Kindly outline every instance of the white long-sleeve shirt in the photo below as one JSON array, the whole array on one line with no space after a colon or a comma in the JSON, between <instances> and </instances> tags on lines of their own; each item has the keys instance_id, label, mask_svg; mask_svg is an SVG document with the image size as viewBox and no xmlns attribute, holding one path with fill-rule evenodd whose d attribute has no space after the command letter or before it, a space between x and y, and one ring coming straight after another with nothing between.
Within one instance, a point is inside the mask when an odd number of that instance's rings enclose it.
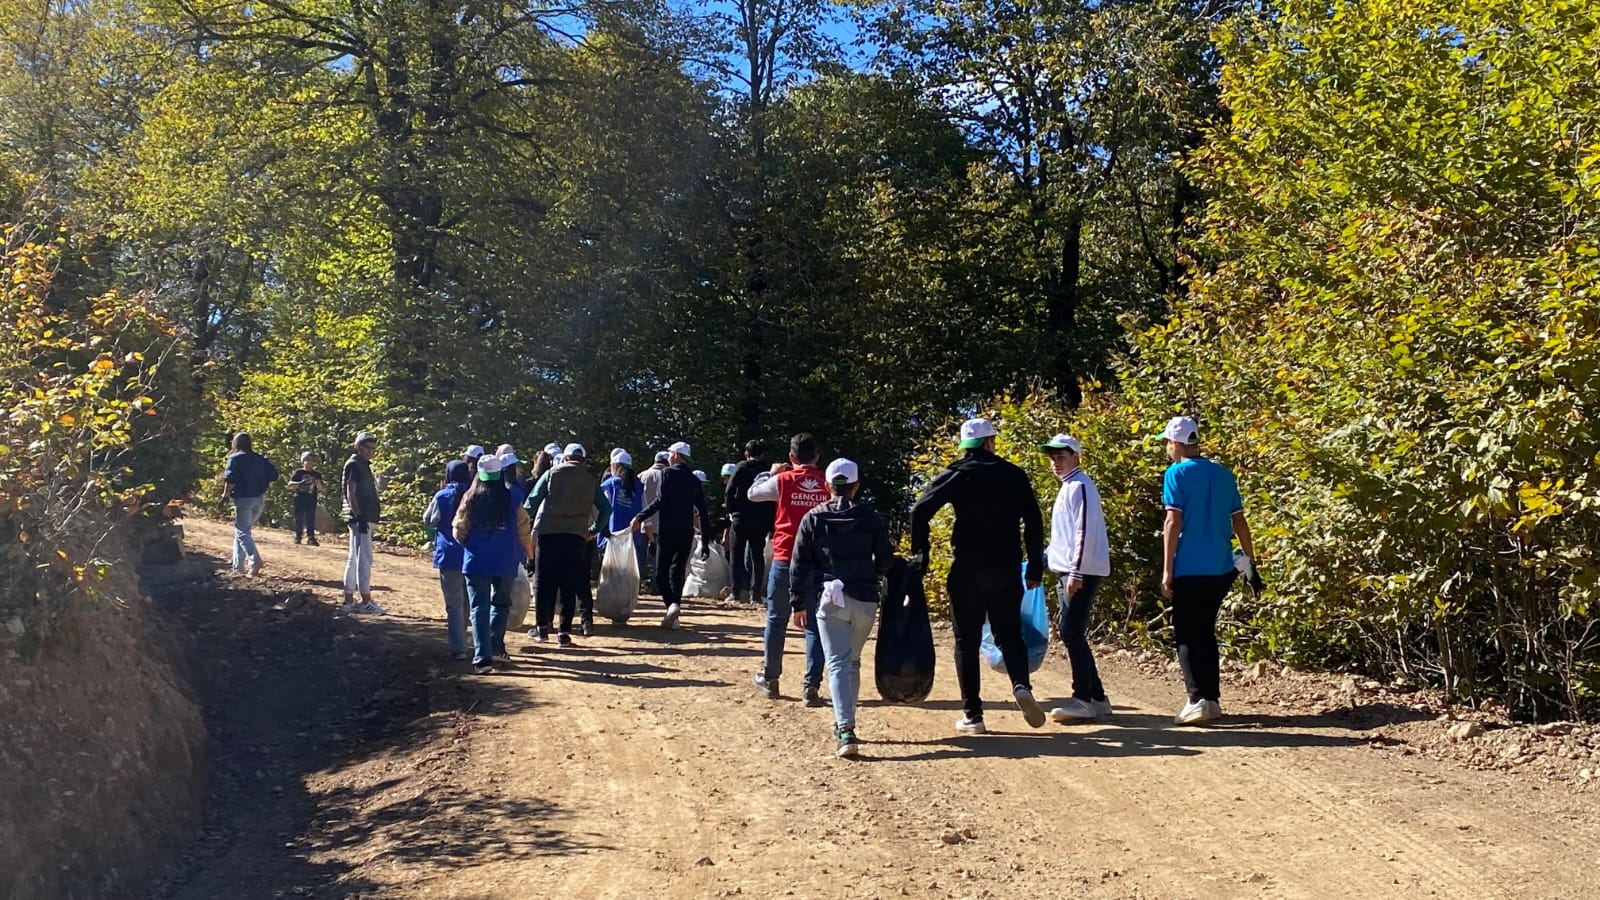
<instances>
[{"instance_id":1,"label":"white long-sleeve shirt","mask_svg":"<svg viewBox=\"0 0 1600 900\"><path fill-rule=\"evenodd\" d=\"M1046 553L1048 567L1054 573L1108 577L1110 573L1109 542L1100 496L1093 481L1078 467L1063 477L1052 509L1050 539Z\"/></svg>"}]
</instances>

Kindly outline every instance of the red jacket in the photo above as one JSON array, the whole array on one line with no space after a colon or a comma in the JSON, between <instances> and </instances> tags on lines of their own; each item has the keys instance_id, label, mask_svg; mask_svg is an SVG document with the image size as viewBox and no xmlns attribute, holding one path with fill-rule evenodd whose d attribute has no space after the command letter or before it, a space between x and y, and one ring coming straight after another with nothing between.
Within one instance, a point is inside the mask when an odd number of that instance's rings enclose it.
<instances>
[{"instance_id":1,"label":"red jacket","mask_svg":"<svg viewBox=\"0 0 1600 900\"><path fill-rule=\"evenodd\" d=\"M807 512L831 498L824 471L813 466L802 466L781 473L774 478L753 487L750 494L751 500L776 500L775 525L772 537L774 562L790 562L801 522Z\"/></svg>"}]
</instances>

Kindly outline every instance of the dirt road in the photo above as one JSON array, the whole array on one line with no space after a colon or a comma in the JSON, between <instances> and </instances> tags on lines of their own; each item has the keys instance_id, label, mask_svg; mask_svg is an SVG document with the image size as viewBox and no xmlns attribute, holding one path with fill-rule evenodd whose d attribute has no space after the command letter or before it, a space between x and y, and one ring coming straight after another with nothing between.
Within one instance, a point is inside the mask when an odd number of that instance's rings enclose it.
<instances>
[{"instance_id":1,"label":"dirt road","mask_svg":"<svg viewBox=\"0 0 1600 900\"><path fill-rule=\"evenodd\" d=\"M1225 697L1228 721L1203 731L1170 726L1180 686L1111 657L1104 668L1117 716L1098 726L1029 730L990 676L990 736L954 735L959 705L946 649L932 699L915 708L880 705L867 672L860 726L867 758L852 763L831 757L830 713L797 702L800 641L791 640L782 702L759 697L747 683L759 659L761 617L755 610L691 606L682 631L662 632L648 615L564 650L512 636L513 671L479 678L447 658L437 583L425 559L380 553L375 569L379 601L395 614L382 618L337 616L343 546L296 547L282 531L258 535L269 569L261 580L176 575L157 595L212 651L198 657L218 763L211 825L162 892L169 897L254 896L515 898L866 897L1600 897L1600 802L1563 784L1545 787L1376 749L1367 722L1395 711L1366 709L1362 717L1279 715ZM190 548L220 558L231 537L224 524L189 521ZM1066 697L1070 676L1055 655L1035 678L1040 698Z\"/></svg>"}]
</instances>

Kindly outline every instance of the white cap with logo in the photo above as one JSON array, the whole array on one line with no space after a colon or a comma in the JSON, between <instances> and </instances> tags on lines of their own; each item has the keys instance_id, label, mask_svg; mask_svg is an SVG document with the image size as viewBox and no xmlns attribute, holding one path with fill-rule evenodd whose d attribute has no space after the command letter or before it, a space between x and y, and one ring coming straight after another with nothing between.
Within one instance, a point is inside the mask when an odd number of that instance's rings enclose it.
<instances>
[{"instance_id":1,"label":"white cap with logo","mask_svg":"<svg viewBox=\"0 0 1600 900\"><path fill-rule=\"evenodd\" d=\"M1199 426L1194 418L1186 416L1177 416L1168 421L1163 432L1163 437L1168 440L1187 445L1197 444L1199 440Z\"/></svg>"},{"instance_id":2,"label":"white cap with logo","mask_svg":"<svg viewBox=\"0 0 1600 900\"><path fill-rule=\"evenodd\" d=\"M838 458L829 464L826 470L826 477L829 482L836 485L846 484L854 484L859 482L859 470L856 463L846 458Z\"/></svg>"}]
</instances>

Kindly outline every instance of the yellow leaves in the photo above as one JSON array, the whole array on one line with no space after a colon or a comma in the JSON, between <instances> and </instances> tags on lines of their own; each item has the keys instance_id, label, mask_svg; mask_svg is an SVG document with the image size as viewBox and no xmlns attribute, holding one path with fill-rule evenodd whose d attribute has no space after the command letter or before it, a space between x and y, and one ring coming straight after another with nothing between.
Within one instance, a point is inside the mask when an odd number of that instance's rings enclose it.
<instances>
[{"instance_id":1,"label":"yellow leaves","mask_svg":"<svg viewBox=\"0 0 1600 900\"><path fill-rule=\"evenodd\" d=\"M91 371L98 374L108 374L116 370L116 365L109 354L102 354L91 366Z\"/></svg>"}]
</instances>

